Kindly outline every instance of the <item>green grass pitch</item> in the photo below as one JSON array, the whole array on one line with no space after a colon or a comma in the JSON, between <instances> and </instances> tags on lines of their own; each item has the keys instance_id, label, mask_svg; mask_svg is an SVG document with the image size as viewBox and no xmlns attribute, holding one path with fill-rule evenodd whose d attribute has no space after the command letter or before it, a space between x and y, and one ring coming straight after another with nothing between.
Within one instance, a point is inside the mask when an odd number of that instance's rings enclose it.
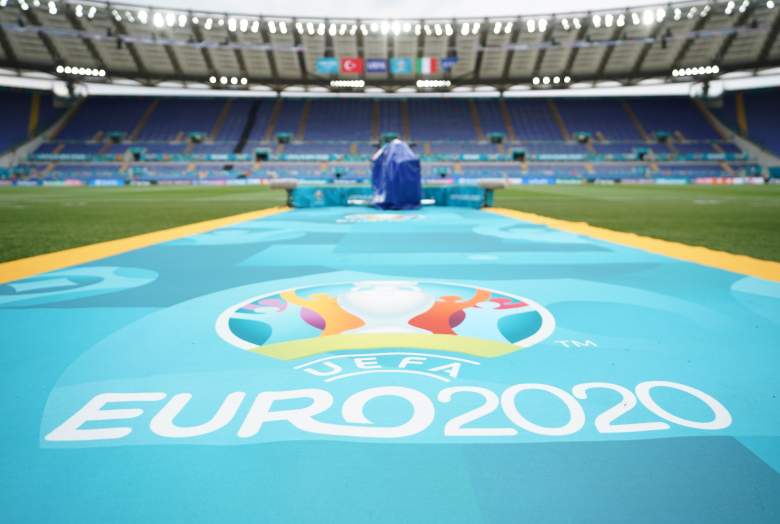
<instances>
[{"instance_id":1,"label":"green grass pitch","mask_svg":"<svg viewBox=\"0 0 780 524\"><path fill-rule=\"evenodd\" d=\"M497 192L495 205L568 220L584 221L593 225L773 260L780 260L780 186L616 186L525 186ZM128 187L120 188L0 188L0 261L7 261L30 256L283 204L285 193L260 187Z\"/></svg>"}]
</instances>

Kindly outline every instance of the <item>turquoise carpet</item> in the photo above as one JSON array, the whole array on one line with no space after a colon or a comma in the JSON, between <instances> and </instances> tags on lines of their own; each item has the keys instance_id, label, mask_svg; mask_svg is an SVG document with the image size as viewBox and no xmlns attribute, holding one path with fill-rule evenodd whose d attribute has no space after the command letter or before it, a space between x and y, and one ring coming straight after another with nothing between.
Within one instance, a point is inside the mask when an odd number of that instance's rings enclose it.
<instances>
[{"instance_id":1,"label":"turquoise carpet","mask_svg":"<svg viewBox=\"0 0 780 524\"><path fill-rule=\"evenodd\" d=\"M779 522L780 511L780 285L468 209L435 208L396 213L354 208L296 210L0 286L2 428L0 519L4 522L465 522Z\"/></svg>"}]
</instances>

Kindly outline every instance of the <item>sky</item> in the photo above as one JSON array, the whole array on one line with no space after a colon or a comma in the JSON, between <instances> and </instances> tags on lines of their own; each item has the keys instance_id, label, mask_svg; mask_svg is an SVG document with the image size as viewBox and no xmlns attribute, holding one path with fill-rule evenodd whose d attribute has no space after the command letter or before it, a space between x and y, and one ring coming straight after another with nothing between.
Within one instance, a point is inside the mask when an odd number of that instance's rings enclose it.
<instances>
[{"instance_id":1,"label":"sky","mask_svg":"<svg viewBox=\"0 0 780 524\"><path fill-rule=\"evenodd\" d=\"M217 11L246 14L304 16L317 17L376 18L479 17L510 15L547 14L574 11L583 11L602 8L622 8L653 3L654 0L592 0L586 3L581 0L526 0L522 2L498 0L339 0L330 2L321 0L265 0L261 3L244 0L222 0L217 4L211 0L122 0L122 4L127 3L194 10Z\"/></svg>"}]
</instances>

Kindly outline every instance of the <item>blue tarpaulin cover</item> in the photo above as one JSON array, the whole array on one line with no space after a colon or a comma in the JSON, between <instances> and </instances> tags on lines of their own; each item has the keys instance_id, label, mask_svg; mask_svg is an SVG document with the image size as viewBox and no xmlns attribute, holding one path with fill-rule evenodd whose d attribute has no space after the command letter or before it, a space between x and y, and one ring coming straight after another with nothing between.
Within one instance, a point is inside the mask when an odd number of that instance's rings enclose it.
<instances>
[{"instance_id":1,"label":"blue tarpaulin cover","mask_svg":"<svg viewBox=\"0 0 780 524\"><path fill-rule=\"evenodd\" d=\"M372 185L374 193L373 204L383 209L415 209L420 207L422 192L421 170L419 158L404 141L396 139L382 146L372 158Z\"/></svg>"}]
</instances>

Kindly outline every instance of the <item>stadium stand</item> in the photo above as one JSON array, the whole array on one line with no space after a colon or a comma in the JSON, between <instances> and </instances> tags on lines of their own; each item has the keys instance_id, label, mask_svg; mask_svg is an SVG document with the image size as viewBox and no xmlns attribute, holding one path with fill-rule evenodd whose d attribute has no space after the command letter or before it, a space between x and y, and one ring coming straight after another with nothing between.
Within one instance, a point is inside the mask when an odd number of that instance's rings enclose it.
<instances>
[{"instance_id":1,"label":"stadium stand","mask_svg":"<svg viewBox=\"0 0 780 524\"><path fill-rule=\"evenodd\" d=\"M751 140L760 146L776 155L780 155L780 137L776 132L777 120L776 115L778 103L778 94L777 89L761 89L742 92L728 93L723 97L723 106L713 111L722 122L737 133Z\"/></svg>"},{"instance_id":2,"label":"stadium stand","mask_svg":"<svg viewBox=\"0 0 780 524\"><path fill-rule=\"evenodd\" d=\"M64 110L54 107L52 94L28 91L0 89L0 112L3 116L3 125L0 134L0 154L17 146L48 128L63 114Z\"/></svg>"},{"instance_id":3,"label":"stadium stand","mask_svg":"<svg viewBox=\"0 0 780 524\"><path fill-rule=\"evenodd\" d=\"M41 145L15 172L18 177L48 180L111 178L121 181L149 181L259 179L293 177L317 179L361 179L368 176L366 164L384 134L407 136L424 160L424 177L458 180L495 177L518 179L636 180L734 176L761 172L737 145L724 139L691 99L683 97L562 99L532 98L433 98L390 99L346 98L197 98L175 99L115 97L87 99L57 137ZM722 113L736 104L728 99L719 115L730 124L734 124ZM758 97L757 112L769 104Z\"/></svg>"}]
</instances>

